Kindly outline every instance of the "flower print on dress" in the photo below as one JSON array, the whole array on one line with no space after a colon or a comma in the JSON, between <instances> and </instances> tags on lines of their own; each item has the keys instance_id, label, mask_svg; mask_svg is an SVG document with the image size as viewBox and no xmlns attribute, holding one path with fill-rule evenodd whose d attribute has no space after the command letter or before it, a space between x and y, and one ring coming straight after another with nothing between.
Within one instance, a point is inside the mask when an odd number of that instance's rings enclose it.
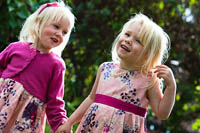
<instances>
[{"instance_id":1,"label":"flower print on dress","mask_svg":"<svg viewBox=\"0 0 200 133\"><path fill-rule=\"evenodd\" d=\"M32 129L32 131L33 131L39 128L40 126L40 124L36 122L36 119L38 108L42 102L40 102L37 98L33 98L28 104L25 109L21 117L23 119L20 121L17 120L15 123L15 127L14 130L17 131L23 131L27 129ZM22 101L25 98L21 98Z\"/></svg>"},{"instance_id":2,"label":"flower print on dress","mask_svg":"<svg viewBox=\"0 0 200 133\"><path fill-rule=\"evenodd\" d=\"M13 131L9 131L11 132L37 132L39 131L41 126L44 127L43 125L46 123L42 123L44 120L45 113L45 109L46 105L41 101L38 98L34 97L27 92L20 83L15 81L11 79L2 79L4 80L0 80L0 91L1 89L0 95L0 99L1 103L0 108L4 110L0 113L0 132L5 129L6 131L8 128ZM11 123L7 124L9 120ZM14 112L11 110L16 109ZM25 105L26 106L21 106L21 105ZM36 112L35 108L36 109L38 110ZM14 102L14 104L10 104ZM9 125L9 127L6 126ZM16 108L17 105L17 110Z\"/></svg>"},{"instance_id":3,"label":"flower print on dress","mask_svg":"<svg viewBox=\"0 0 200 133\"><path fill-rule=\"evenodd\" d=\"M5 120L9 119L7 117L8 115L6 111L5 113L1 113L0 116L0 129L4 129L6 125L4 121Z\"/></svg>"},{"instance_id":4,"label":"flower print on dress","mask_svg":"<svg viewBox=\"0 0 200 133\"><path fill-rule=\"evenodd\" d=\"M141 104L140 103L140 99L135 96L137 96L136 89L137 88L132 88L134 89L131 89L127 92L122 92L120 95L122 100L128 103L140 106Z\"/></svg>"},{"instance_id":5,"label":"flower print on dress","mask_svg":"<svg viewBox=\"0 0 200 133\"><path fill-rule=\"evenodd\" d=\"M114 67L114 63L105 63L104 65L103 63L102 72L105 71L104 74L104 80L105 80L110 77L111 77L111 71Z\"/></svg>"},{"instance_id":6,"label":"flower print on dress","mask_svg":"<svg viewBox=\"0 0 200 133\"><path fill-rule=\"evenodd\" d=\"M123 74L125 75L121 75L120 78L121 82L125 84L126 84L130 89L132 85L131 82L130 78L133 76L134 76L134 72L130 71L125 73Z\"/></svg>"},{"instance_id":7,"label":"flower print on dress","mask_svg":"<svg viewBox=\"0 0 200 133\"><path fill-rule=\"evenodd\" d=\"M21 132L24 131L25 129L29 129L30 126L29 126L30 125L24 122L19 122L19 121L16 121L15 124L18 125L18 126L16 126L14 129L15 131L21 131ZM18 124L21 123L21 124ZM20 125L20 126L19 126Z\"/></svg>"},{"instance_id":8,"label":"flower print on dress","mask_svg":"<svg viewBox=\"0 0 200 133\"><path fill-rule=\"evenodd\" d=\"M95 105L90 108L90 110L96 112L98 109L98 105L95 104Z\"/></svg>"},{"instance_id":9,"label":"flower print on dress","mask_svg":"<svg viewBox=\"0 0 200 133\"><path fill-rule=\"evenodd\" d=\"M113 129L110 125L106 124L104 124L104 131L103 129L104 132L102 133L107 133Z\"/></svg>"},{"instance_id":10,"label":"flower print on dress","mask_svg":"<svg viewBox=\"0 0 200 133\"><path fill-rule=\"evenodd\" d=\"M11 80L7 82L6 83L3 87L2 90L3 90L1 94L0 92L0 98L4 99L5 103L4 102L4 106L9 106L10 104L9 95L10 93L13 97L16 93L16 90L13 90L14 84L15 86L15 81L13 80Z\"/></svg>"},{"instance_id":11,"label":"flower print on dress","mask_svg":"<svg viewBox=\"0 0 200 133\"><path fill-rule=\"evenodd\" d=\"M140 99L136 97L136 92L136 88L132 88L134 89L128 90L130 91L128 92L137 98L134 98L130 99L130 103L132 103L136 105L140 106Z\"/></svg>"},{"instance_id":12,"label":"flower print on dress","mask_svg":"<svg viewBox=\"0 0 200 133\"><path fill-rule=\"evenodd\" d=\"M139 133L139 129L137 121L134 126L136 127L132 129L132 128L125 124L123 128L123 133Z\"/></svg>"},{"instance_id":13,"label":"flower print on dress","mask_svg":"<svg viewBox=\"0 0 200 133\"><path fill-rule=\"evenodd\" d=\"M98 105L95 104L94 106L91 106L90 111L86 117L84 121L83 126L82 125L83 129L81 131L81 133L85 133L85 130L84 129L88 129L88 132L90 132L93 127L97 128L98 126L98 121L95 121L96 113L96 112L98 109L99 108Z\"/></svg>"},{"instance_id":14,"label":"flower print on dress","mask_svg":"<svg viewBox=\"0 0 200 133\"><path fill-rule=\"evenodd\" d=\"M28 129L32 129L32 131L34 131L40 127L39 123L35 123L37 124L33 126L33 124L31 127L29 123L17 121L15 122L16 128L15 126L14 131L21 131L21 132Z\"/></svg>"},{"instance_id":15,"label":"flower print on dress","mask_svg":"<svg viewBox=\"0 0 200 133\"><path fill-rule=\"evenodd\" d=\"M22 118L25 118L25 120L29 120L30 119L34 121L36 119L34 118L36 115L38 106L38 102L37 104L34 100L33 102L30 102L26 107L24 112L23 113Z\"/></svg>"},{"instance_id":16,"label":"flower print on dress","mask_svg":"<svg viewBox=\"0 0 200 133\"><path fill-rule=\"evenodd\" d=\"M16 81L12 80L8 80L10 81L6 83L6 87L10 88L14 88L13 87Z\"/></svg>"},{"instance_id":17,"label":"flower print on dress","mask_svg":"<svg viewBox=\"0 0 200 133\"><path fill-rule=\"evenodd\" d=\"M125 111L119 109L114 113L117 115L121 115L125 114Z\"/></svg>"}]
</instances>

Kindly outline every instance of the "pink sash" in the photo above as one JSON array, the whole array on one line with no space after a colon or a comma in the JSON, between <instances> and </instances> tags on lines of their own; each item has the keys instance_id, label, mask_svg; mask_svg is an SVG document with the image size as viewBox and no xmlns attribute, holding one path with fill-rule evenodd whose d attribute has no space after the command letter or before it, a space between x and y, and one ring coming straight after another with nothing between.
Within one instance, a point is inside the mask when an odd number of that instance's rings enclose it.
<instances>
[{"instance_id":1,"label":"pink sash","mask_svg":"<svg viewBox=\"0 0 200 133\"><path fill-rule=\"evenodd\" d=\"M145 117L146 115L147 110L141 107L137 106L133 104L127 103L118 99L108 96L100 94L96 94L95 100L94 102L103 104L114 107L115 108L125 111L133 113L140 116Z\"/></svg>"}]
</instances>

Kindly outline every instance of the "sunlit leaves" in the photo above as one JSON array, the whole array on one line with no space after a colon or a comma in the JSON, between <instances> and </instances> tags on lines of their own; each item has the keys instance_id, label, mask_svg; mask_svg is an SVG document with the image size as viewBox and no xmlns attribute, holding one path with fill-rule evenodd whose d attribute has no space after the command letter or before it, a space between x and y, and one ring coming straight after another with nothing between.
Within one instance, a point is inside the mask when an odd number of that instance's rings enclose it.
<instances>
[{"instance_id":1,"label":"sunlit leaves","mask_svg":"<svg viewBox=\"0 0 200 133\"><path fill-rule=\"evenodd\" d=\"M164 3L162 1L158 3L160 9L162 10L164 7Z\"/></svg>"},{"instance_id":2,"label":"sunlit leaves","mask_svg":"<svg viewBox=\"0 0 200 133\"><path fill-rule=\"evenodd\" d=\"M181 95L179 94L177 94L176 97L176 101L179 101L181 99Z\"/></svg>"},{"instance_id":3,"label":"sunlit leaves","mask_svg":"<svg viewBox=\"0 0 200 133\"><path fill-rule=\"evenodd\" d=\"M194 123L192 125L192 129L194 130L198 130L200 133L200 118L199 118L197 119L196 119Z\"/></svg>"},{"instance_id":4,"label":"sunlit leaves","mask_svg":"<svg viewBox=\"0 0 200 133\"><path fill-rule=\"evenodd\" d=\"M198 91L200 91L200 85L199 85L194 88Z\"/></svg>"},{"instance_id":5,"label":"sunlit leaves","mask_svg":"<svg viewBox=\"0 0 200 133\"><path fill-rule=\"evenodd\" d=\"M189 0L189 5L191 6L198 3L200 1L196 0Z\"/></svg>"},{"instance_id":6,"label":"sunlit leaves","mask_svg":"<svg viewBox=\"0 0 200 133\"><path fill-rule=\"evenodd\" d=\"M184 111L188 111L189 107L188 108L188 104L184 104L183 109Z\"/></svg>"}]
</instances>

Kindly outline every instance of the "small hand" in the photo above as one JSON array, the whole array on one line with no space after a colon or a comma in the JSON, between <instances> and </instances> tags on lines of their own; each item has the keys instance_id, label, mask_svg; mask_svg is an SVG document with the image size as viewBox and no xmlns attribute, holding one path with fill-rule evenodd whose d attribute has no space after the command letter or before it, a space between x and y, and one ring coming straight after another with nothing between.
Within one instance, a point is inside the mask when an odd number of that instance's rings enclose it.
<instances>
[{"instance_id":1,"label":"small hand","mask_svg":"<svg viewBox=\"0 0 200 133\"><path fill-rule=\"evenodd\" d=\"M61 125L59 126L55 133L72 133L72 126L66 121Z\"/></svg>"},{"instance_id":2,"label":"small hand","mask_svg":"<svg viewBox=\"0 0 200 133\"><path fill-rule=\"evenodd\" d=\"M155 69L154 73L156 73L158 78L162 79L160 78L164 79L164 81L165 85L169 87L170 88L176 88L176 84L174 76L172 71L168 66L164 65L159 65L155 67Z\"/></svg>"}]
</instances>

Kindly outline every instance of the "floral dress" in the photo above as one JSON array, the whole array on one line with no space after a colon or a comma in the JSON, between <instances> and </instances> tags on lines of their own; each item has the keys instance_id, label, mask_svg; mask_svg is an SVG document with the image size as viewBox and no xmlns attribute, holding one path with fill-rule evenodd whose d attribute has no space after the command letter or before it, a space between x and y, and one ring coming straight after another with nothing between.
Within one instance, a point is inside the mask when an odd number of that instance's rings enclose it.
<instances>
[{"instance_id":1,"label":"floral dress","mask_svg":"<svg viewBox=\"0 0 200 133\"><path fill-rule=\"evenodd\" d=\"M134 71L128 71L120 68L119 65L113 62L107 62L103 64L101 72L100 77L97 88L95 101L89 108L86 112L76 131L78 133L146 133L145 120L146 114L149 102L147 98L147 87L149 82L151 78Z\"/></svg>"},{"instance_id":2,"label":"floral dress","mask_svg":"<svg viewBox=\"0 0 200 133\"><path fill-rule=\"evenodd\" d=\"M42 102L37 98L29 94L23 87L20 83L12 79L6 79L0 78L0 133L25 133L43 133L45 128L45 123L46 119L45 112L45 104Z\"/></svg>"}]
</instances>

